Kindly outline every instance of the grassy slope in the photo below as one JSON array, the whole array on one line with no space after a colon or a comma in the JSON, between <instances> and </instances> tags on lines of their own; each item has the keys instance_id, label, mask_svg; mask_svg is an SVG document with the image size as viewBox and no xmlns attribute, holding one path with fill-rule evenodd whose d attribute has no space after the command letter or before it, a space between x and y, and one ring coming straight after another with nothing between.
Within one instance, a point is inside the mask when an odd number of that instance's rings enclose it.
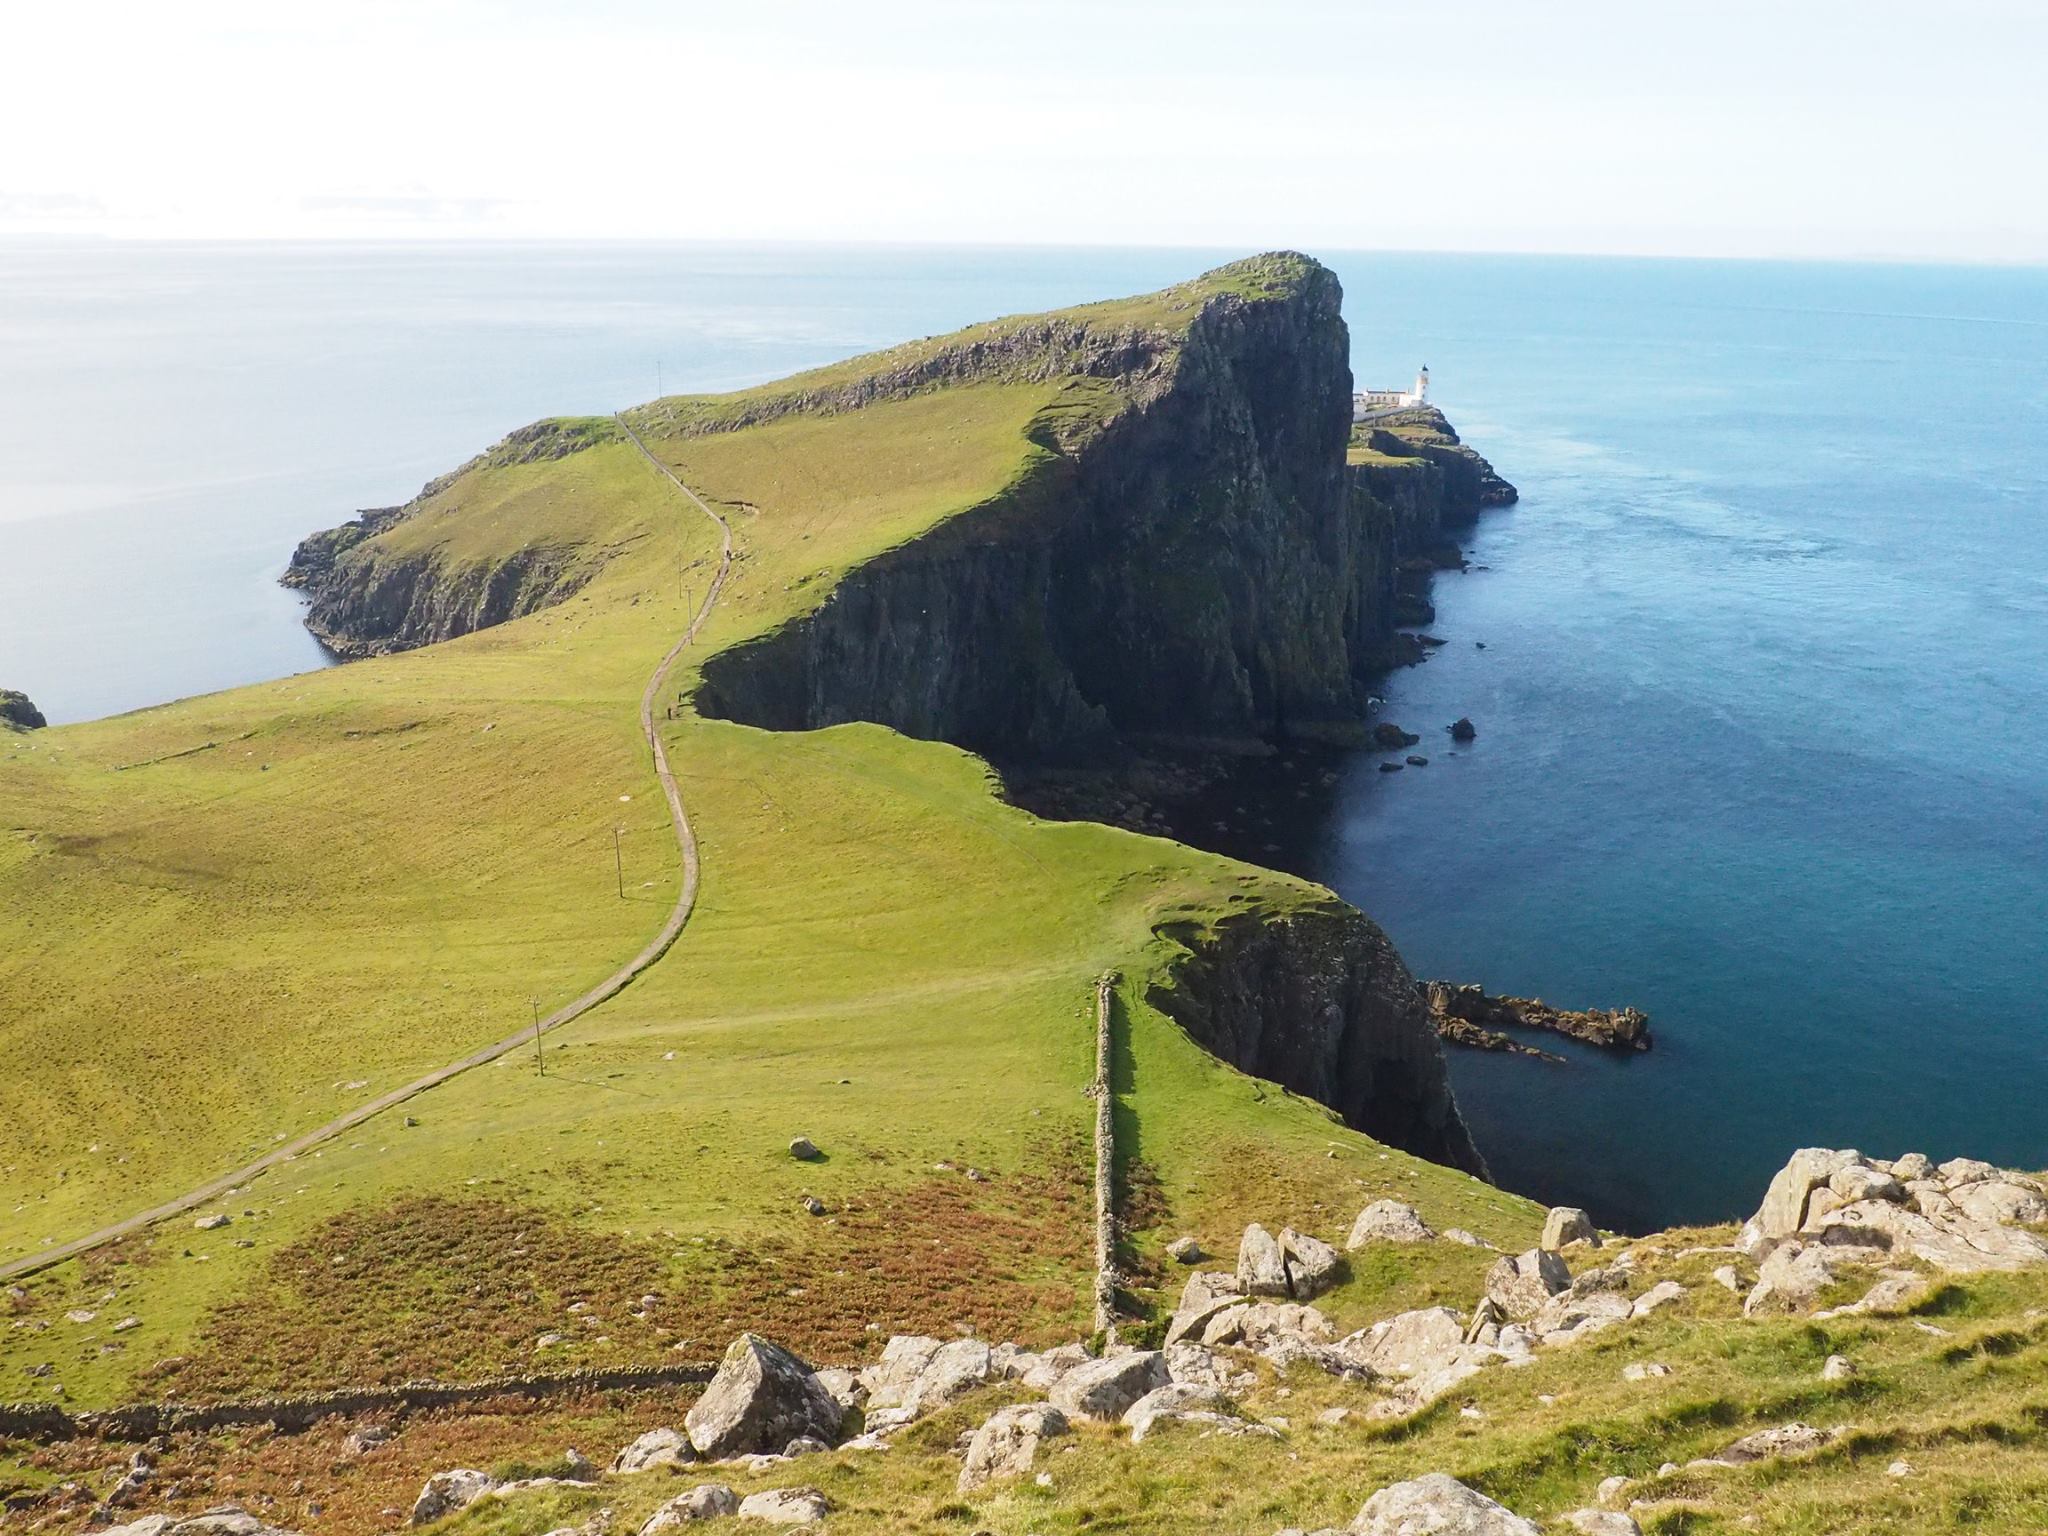
<instances>
[{"instance_id":1,"label":"grassy slope","mask_svg":"<svg viewBox=\"0 0 2048 1536\"><path fill-rule=\"evenodd\" d=\"M1327 899L1313 888L1108 828L1041 824L996 800L981 764L949 748L859 726L788 738L688 716L667 729L707 858L702 904L681 945L621 999L549 1041L550 1073L511 1057L384 1119L223 1203L236 1225L203 1235L183 1223L36 1279L21 1328L0 1333L0 1374L82 1401L516 1366L577 1295L594 1298L610 1327L574 1330L549 1364L708 1353L742 1317L821 1349L855 1352L879 1326L939 1326L959 1315L1015 1332L1072 1333L1085 1315L1085 1147L1091 977L1156 959L1155 920ZM590 537L618 550L600 578L564 607L445 646L56 732L0 759L0 798L23 807L0 884L0 975L14 1047L50 1063L6 1086L12 1251L119 1216L518 1022L529 995L559 1002L636 948L673 898L674 857L631 725L632 699L680 620L676 567L702 591L711 533L626 446L609 444L549 463L478 466L393 537L487 548L469 518L514 532L587 506ZM1045 453L1024 435L1033 422L1111 404L1100 382L951 388L863 410L656 443L694 483L731 504L740 558L698 654L761 632L820 600L847 567L997 493ZM1470 1226L1512 1239L1532 1226L1526 1206L1351 1136L1319 1110L1221 1068L1140 1006L1123 1121L1146 1211L1223 1243L1254 1207L1279 1216L1312 1190L1337 1220L1379 1188L1427 1187ZM629 901L611 894L610 827L627 825ZM801 1130L833 1155L803 1169L782 1148ZM117 775L110 768L208 742L222 746ZM666 1297L644 1323L619 1316L648 1288ZM985 1186L932 1169L940 1161L990 1169ZM416 1233L437 1227L477 1238L435 1248ZM823 1222L799 1214L805 1191L835 1207ZM447 1326L452 1298L480 1315Z\"/></svg>"}]
</instances>

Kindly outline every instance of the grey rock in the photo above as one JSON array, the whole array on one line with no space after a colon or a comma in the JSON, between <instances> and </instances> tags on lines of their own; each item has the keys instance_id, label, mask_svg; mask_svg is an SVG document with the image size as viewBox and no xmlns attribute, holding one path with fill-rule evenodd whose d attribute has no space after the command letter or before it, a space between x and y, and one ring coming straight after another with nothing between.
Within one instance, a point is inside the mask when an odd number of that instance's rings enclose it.
<instances>
[{"instance_id":1,"label":"grey rock","mask_svg":"<svg viewBox=\"0 0 2048 1536\"><path fill-rule=\"evenodd\" d=\"M1657 1283L1633 1302L1632 1315L1638 1318L1645 1317L1665 1306L1673 1304L1683 1299L1687 1294L1686 1288L1678 1282L1668 1280Z\"/></svg>"},{"instance_id":2,"label":"grey rock","mask_svg":"<svg viewBox=\"0 0 2048 1536\"><path fill-rule=\"evenodd\" d=\"M1067 1416L1057 1407L1046 1403L1009 1406L997 1411L975 1431L956 1487L961 1494L969 1493L991 1481L1016 1477L1030 1471L1042 1440L1069 1432Z\"/></svg>"},{"instance_id":3,"label":"grey rock","mask_svg":"<svg viewBox=\"0 0 2048 1536\"><path fill-rule=\"evenodd\" d=\"M1261 1225L1254 1223L1246 1228L1240 1244L1236 1273L1239 1289L1247 1295L1284 1297L1291 1294L1290 1279L1284 1251L1279 1241Z\"/></svg>"},{"instance_id":4,"label":"grey rock","mask_svg":"<svg viewBox=\"0 0 2048 1536\"><path fill-rule=\"evenodd\" d=\"M1631 1516L1621 1511L1593 1508L1585 1508L1565 1513L1559 1518L1565 1526L1586 1536L1642 1536L1641 1528Z\"/></svg>"},{"instance_id":5,"label":"grey rock","mask_svg":"<svg viewBox=\"0 0 2048 1536\"><path fill-rule=\"evenodd\" d=\"M830 1510L830 1504L822 1493L815 1488L801 1487L768 1490L752 1494L741 1500L737 1512L740 1517L787 1525L813 1524L822 1521Z\"/></svg>"},{"instance_id":6,"label":"grey rock","mask_svg":"<svg viewBox=\"0 0 2048 1536\"><path fill-rule=\"evenodd\" d=\"M707 1483L694 1487L657 1508L639 1530L639 1536L652 1536L686 1523L735 1515L739 1509L739 1500L731 1488L723 1484Z\"/></svg>"},{"instance_id":7,"label":"grey rock","mask_svg":"<svg viewBox=\"0 0 2048 1536\"><path fill-rule=\"evenodd\" d=\"M494 1489L498 1482L485 1472L472 1469L450 1469L432 1475L423 1487L411 1511L410 1520L413 1525L424 1525L465 1507Z\"/></svg>"},{"instance_id":8,"label":"grey rock","mask_svg":"<svg viewBox=\"0 0 2048 1536\"><path fill-rule=\"evenodd\" d=\"M1485 1293L1510 1319L1523 1320L1533 1317L1552 1296L1571 1285L1571 1276L1564 1260L1551 1250L1536 1248L1514 1257L1503 1257L1489 1270L1485 1283Z\"/></svg>"},{"instance_id":9,"label":"grey rock","mask_svg":"<svg viewBox=\"0 0 2048 1536\"><path fill-rule=\"evenodd\" d=\"M1837 1433L1796 1422L1759 1431L1738 1440L1713 1457L1700 1459L1687 1465L1693 1467L1735 1467L1808 1454L1825 1446L1836 1438Z\"/></svg>"},{"instance_id":10,"label":"grey rock","mask_svg":"<svg viewBox=\"0 0 2048 1536\"><path fill-rule=\"evenodd\" d=\"M1288 1227L1281 1230L1279 1242L1285 1256L1290 1293L1296 1300L1311 1300L1335 1283L1342 1265L1342 1257L1334 1247L1312 1236Z\"/></svg>"},{"instance_id":11,"label":"grey rock","mask_svg":"<svg viewBox=\"0 0 2048 1536\"><path fill-rule=\"evenodd\" d=\"M1169 1258L1183 1265L1192 1265L1202 1262L1208 1257L1197 1239L1191 1235L1183 1235L1169 1244L1166 1251Z\"/></svg>"},{"instance_id":12,"label":"grey rock","mask_svg":"<svg viewBox=\"0 0 2048 1536\"><path fill-rule=\"evenodd\" d=\"M1767 1241L1786 1238L1797 1232L1806 1220L1808 1199L1813 1190L1828 1183L1836 1173L1861 1161L1856 1152L1806 1147L1796 1151L1768 1186L1762 1205L1753 1220L1761 1237Z\"/></svg>"},{"instance_id":13,"label":"grey rock","mask_svg":"<svg viewBox=\"0 0 2048 1536\"><path fill-rule=\"evenodd\" d=\"M1112 1423L1145 1394L1170 1382L1165 1355L1156 1351L1144 1351L1090 1362L1066 1373L1050 1391L1051 1402L1070 1417Z\"/></svg>"},{"instance_id":14,"label":"grey rock","mask_svg":"<svg viewBox=\"0 0 2048 1536\"><path fill-rule=\"evenodd\" d=\"M843 1415L841 1407L806 1364L785 1349L751 1333L744 1333L730 1345L712 1382L688 1412L685 1425L690 1441L700 1456L712 1459L779 1450L792 1439L806 1434L831 1442L836 1441Z\"/></svg>"},{"instance_id":15,"label":"grey rock","mask_svg":"<svg viewBox=\"0 0 2048 1536\"><path fill-rule=\"evenodd\" d=\"M1549 1211L1539 1243L1540 1249L1559 1251L1573 1243L1582 1242L1594 1247L1601 1245L1598 1233L1588 1213L1582 1209L1571 1207L1555 1207Z\"/></svg>"},{"instance_id":16,"label":"grey rock","mask_svg":"<svg viewBox=\"0 0 2048 1536\"><path fill-rule=\"evenodd\" d=\"M1390 1199L1383 1199L1367 1206L1356 1219L1346 1240L1346 1249L1355 1250L1371 1242L1416 1243L1430 1241L1435 1235L1413 1206Z\"/></svg>"},{"instance_id":17,"label":"grey rock","mask_svg":"<svg viewBox=\"0 0 2048 1536\"><path fill-rule=\"evenodd\" d=\"M1199 1339L1208 1322L1218 1313L1245 1300L1235 1275L1212 1272L1197 1272L1189 1277L1166 1333L1165 1341L1170 1344L1192 1337Z\"/></svg>"},{"instance_id":18,"label":"grey rock","mask_svg":"<svg viewBox=\"0 0 2048 1536\"><path fill-rule=\"evenodd\" d=\"M673 1427L661 1427L646 1431L616 1454L609 1469L615 1473L635 1473L659 1466L687 1464L696 1460L696 1452L686 1435Z\"/></svg>"},{"instance_id":19,"label":"grey rock","mask_svg":"<svg viewBox=\"0 0 2048 1536\"><path fill-rule=\"evenodd\" d=\"M822 1156L820 1149L806 1136L797 1136L789 1143L789 1154L794 1159L808 1161L819 1160Z\"/></svg>"},{"instance_id":20,"label":"grey rock","mask_svg":"<svg viewBox=\"0 0 2048 1536\"><path fill-rule=\"evenodd\" d=\"M1443 1473L1434 1473L1381 1489L1370 1497L1349 1529L1357 1536L1541 1536L1536 1525Z\"/></svg>"},{"instance_id":21,"label":"grey rock","mask_svg":"<svg viewBox=\"0 0 2048 1536\"><path fill-rule=\"evenodd\" d=\"M1839 1381L1851 1379L1857 1374L1856 1366L1845 1356L1835 1354L1829 1356L1825 1362L1821 1374L1822 1381Z\"/></svg>"},{"instance_id":22,"label":"grey rock","mask_svg":"<svg viewBox=\"0 0 2048 1536\"><path fill-rule=\"evenodd\" d=\"M1188 1383L1170 1382L1147 1393L1131 1405L1121 1416L1121 1422L1130 1430L1133 1443L1141 1442L1157 1423L1187 1416L1198 1412L1212 1414L1226 1403L1225 1397L1214 1388Z\"/></svg>"},{"instance_id":23,"label":"grey rock","mask_svg":"<svg viewBox=\"0 0 2048 1536\"><path fill-rule=\"evenodd\" d=\"M1465 1341L1466 1326L1458 1314L1446 1307L1411 1310L1380 1322L1343 1342L1346 1351L1379 1375L1410 1378L1438 1369Z\"/></svg>"}]
</instances>

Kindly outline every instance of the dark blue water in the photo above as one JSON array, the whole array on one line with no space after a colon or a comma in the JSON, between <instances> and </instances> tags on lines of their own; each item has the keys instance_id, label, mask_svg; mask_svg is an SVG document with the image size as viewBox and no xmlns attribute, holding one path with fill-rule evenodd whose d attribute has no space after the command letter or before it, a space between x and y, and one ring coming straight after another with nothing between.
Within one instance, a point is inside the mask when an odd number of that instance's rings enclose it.
<instances>
[{"instance_id":1,"label":"dark blue water","mask_svg":"<svg viewBox=\"0 0 2048 1536\"><path fill-rule=\"evenodd\" d=\"M2048 383L2048 271L1471 257L1339 256L1361 383L1401 382L1426 361L1445 409L1525 494L1468 540L1478 570L1438 581L1437 657L1388 681L1386 714L1430 738L1431 767L1386 777L1357 764L1325 817L1284 829L1276 859L1324 878L1384 922L1416 970L1572 1003L1637 1003L1656 1017L1657 1050L1621 1062L1577 1052L1567 1068L1460 1053L1453 1068L1469 1119L1504 1182L1633 1225L1746 1211L1787 1149L1816 1142L2048 1164ZM979 318L1150 288L1237 253L676 248L0 245L0 685L24 687L55 720L77 719L318 664L275 577L298 535L397 499L510 428L545 413L607 410L667 390L728 387ZM1453 759L1436 728L1465 714L1481 738Z\"/></svg>"}]
</instances>

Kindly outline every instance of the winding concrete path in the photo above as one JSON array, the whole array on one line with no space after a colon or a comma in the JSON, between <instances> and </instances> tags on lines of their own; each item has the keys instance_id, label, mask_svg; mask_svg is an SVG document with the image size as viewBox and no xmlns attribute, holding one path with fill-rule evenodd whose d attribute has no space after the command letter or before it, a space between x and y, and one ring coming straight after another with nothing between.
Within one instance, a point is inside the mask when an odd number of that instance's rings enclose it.
<instances>
[{"instance_id":1,"label":"winding concrete path","mask_svg":"<svg viewBox=\"0 0 2048 1536\"><path fill-rule=\"evenodd\" d=\"M732 533L725 520L654 455L621 416L615 421L641 455L721 531L721 551L717 570L688 626L650 676L639 702L639 720L668 806L684 867L679 897L660 931L633 959L584 994L539 1021L541 1034L567 1024L614 997L662 956L676 940L694 909L700 882L700 852L652 712L676 661L700 631L718 598L732 562ZM243 1183L459 1075L533 1043L536 1029L531 1025L384 1094L226 1174L170 1200L81 1237L0 1263L0 1280L33 1273L196 1208Z\"/></svg>"}]
</instances>

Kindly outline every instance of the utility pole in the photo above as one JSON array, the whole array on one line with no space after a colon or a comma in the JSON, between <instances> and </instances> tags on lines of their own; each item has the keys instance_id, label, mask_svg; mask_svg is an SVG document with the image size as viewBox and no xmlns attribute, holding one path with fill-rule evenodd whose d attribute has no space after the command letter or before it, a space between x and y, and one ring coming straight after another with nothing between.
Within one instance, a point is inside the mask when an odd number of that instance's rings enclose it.
<instances>
[{"instance_id":1,"label":"utility pole","mask_svg":"<svg viewBox=\"0 0 2048 1536\"><path fill-rule=\"evenodd\" d=\"M536 996L530 999L533 1012L534 1036L537 1064L540 1075L545 1076L545 1062L541 1043L540 1008L540 999Z\"/></svg>"},{"instance_id":2,"label":"utility pole","mask_svg":"<svg viewBox=\"0 0 2048 1536\"><path fill-rule=\"evenodd\" d=\"M615 866L617 875L619 899L623 900L625 896L623 882L622 847L621 843L623 828L616 825L614 830L615 852Z\"/></svg>"},{"instance_id":3,"label":"utility pole","mask_svg":"<svg viewBox=\"0 0 2048 1536\"><path fill-rule=\"evenodd\" d=\"M664 394L662 382L662 362L657 358L657 399L662 398Z\"/></svg>"}]
</instances>

